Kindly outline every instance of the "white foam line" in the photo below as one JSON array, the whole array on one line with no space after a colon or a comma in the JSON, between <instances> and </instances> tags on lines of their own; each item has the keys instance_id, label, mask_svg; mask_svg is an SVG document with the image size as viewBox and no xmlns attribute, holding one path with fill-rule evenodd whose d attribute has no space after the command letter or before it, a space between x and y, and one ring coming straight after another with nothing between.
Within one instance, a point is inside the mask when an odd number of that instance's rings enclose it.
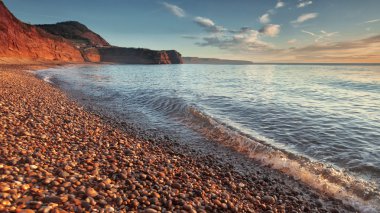
<instances>
[{"instance_id":1,"label":"white foam line","mask_svg":"<svg viewBox=\"0 0 380 213\"><path fill-rule=\"evenodd\" d=\"M379 193L374 190L375 184L369 182L362 179L351 176L343 172L327 166L321 163L314 163L307 159L304 162L291 159L288 154L249 138L236 131L231 130L227 127L194 108L190 108L190 113L195 116L195 120L187 119L183 121L191 128L199 132L208 138L231 148L241 153L247 154L251 158L265 165L289 175L321 192L341 200L345 203L349 204L361 212L366 213L375 213L380 211L380 200ZM364 200L360 197L365 197L369 193L376 193L368 200ZM207 125L199 125L199 117L204 121Z\"/></svg>"}]
</instances>

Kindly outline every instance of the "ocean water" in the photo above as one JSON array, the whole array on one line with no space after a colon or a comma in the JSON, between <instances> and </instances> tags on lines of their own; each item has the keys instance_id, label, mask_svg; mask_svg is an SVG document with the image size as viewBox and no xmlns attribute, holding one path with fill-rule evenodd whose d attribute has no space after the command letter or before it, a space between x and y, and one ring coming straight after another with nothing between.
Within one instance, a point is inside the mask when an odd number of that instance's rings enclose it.
<instances>
[{"instance_id":1,"label":"ocean water","mask_svg":"<svg viewBox=\"0 0 380 213\"><path fill-rule=\"evenodd\" d=\"M205 141L219 143L262 163L284 172L318 189L351 202L358 202L364 212L379 203L380 163L380 65L172 65L168 66L142 65L87 65L58 68L41 71L37 74L51 83L56 83L63 89L73 93L78 92L95 104L147 128L158 129L177 137L184 142L191 141L202 145Z\"/></svg>"}]
</instances>

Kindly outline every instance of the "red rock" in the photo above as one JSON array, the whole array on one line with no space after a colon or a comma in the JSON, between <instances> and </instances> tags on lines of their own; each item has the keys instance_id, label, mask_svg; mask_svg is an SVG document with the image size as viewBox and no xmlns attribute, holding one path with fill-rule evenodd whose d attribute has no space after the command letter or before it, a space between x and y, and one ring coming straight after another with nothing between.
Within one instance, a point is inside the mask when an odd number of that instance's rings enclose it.
<instances>
[{"instance_id":1,"label":"red rock","mask_svg":"<svg viewBox=\"0 0 380 213\"><path fill-rule=\"evenodd\" d=\"M40 60L68 62L83 62L84 60L79 50L75 48L71 42L61 37L55 36L48 33L41 29L31 25L23 23L16 18L6 7L2 1L0 1L0 58L5 60L9 59L26 60Z\"/></svg>"}]
</instances>

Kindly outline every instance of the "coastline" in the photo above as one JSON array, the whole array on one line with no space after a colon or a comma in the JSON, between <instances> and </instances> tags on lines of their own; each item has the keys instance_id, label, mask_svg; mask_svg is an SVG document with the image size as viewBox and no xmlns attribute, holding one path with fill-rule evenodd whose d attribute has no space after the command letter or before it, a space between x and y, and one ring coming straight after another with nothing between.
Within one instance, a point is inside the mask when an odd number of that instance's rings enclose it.
<instances>
[{"instance_id":1,"label":"coastline","mask_svg":"<svg viewBox=\"0 0 380 213\"><path fill-rule=\"evenodd\" d=\"M190 212L215 211L250 212L356 212L353 208L333 198L320 194L294 179L250 160L250 165L241 163L241 170L209 154L202 155L189 148L167 140L156 141L148 137L144 139L123 126L122 122L117 122L110 116L101 115L85 109L61 91L26 71L55 66L50 64L35 64L31 65L0 65L0 80L1 84L0 103L1 121L0 125L1 161L0 168L1 180L0 191L3 196L0 206L0 211L33 212L33 210L54 210L54 212L77 211L121 212L129 210L151 212L184 210ZM247 163L248 159L240 155L236 160ZM244 170L248 166L254 170ZM31 209L28 211L19 209Z\"/></svg>"}]
</instances>

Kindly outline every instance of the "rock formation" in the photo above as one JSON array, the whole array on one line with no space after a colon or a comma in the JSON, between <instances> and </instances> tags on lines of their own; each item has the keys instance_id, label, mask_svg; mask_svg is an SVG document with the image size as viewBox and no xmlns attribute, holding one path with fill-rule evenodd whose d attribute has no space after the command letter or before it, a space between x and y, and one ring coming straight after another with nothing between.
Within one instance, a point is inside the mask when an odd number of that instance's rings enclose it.
<instances>
[{"instance_id":1,"label":"rock formation","mask_svg":"<svg viewBox=\"0 0 380 213\"><path fill-rule=\"evenodd\" d=\"M85 54L87 59L95 63L98 58L94 56L96 51L98 52L100 61L103 62L115 63L126 64L178 64L182 63L181 55L176 51L156 51L147 49L137 48L132 48L110 47L105 47L101 48L97 48L87 49Z\"/></svg>"},{"instance_id":2,"label":"rock formation","mask_svg":"<svg viewBox=\"0 0 380 213\"><path fill-rule=\"evenodd\" d=\"M101 62L127 64L182 64L183 62L180 54L174 50L165 51L165 50L160 51L138 48L127 48L112 46L103 38L89 29L84 25L78 22L68 21L70 22L63 22L55 24L43 25L37 25L40 27L50 33L59 36L61 36L73 42L77 47L81 49L84 59L89 62Z\"/></svg>"},{"instance_id":3,"label":"rock formation","mask_svg":"<svg viewBox=\"0 0 380 213\"><path fill-rule=\"evenodd\" d=\"M0 1L0 59L3 61L8 61L27 60L31 61L35 60L50 61L75 62L82 62L84 61L80 51L69 41L61 37L52 35L34 26L23 23L16 18L6 7L2 1Z\"/></svg>"},{"instance_id":4,"label":"rock formation","mask_svg":"<svg viewBox=\"0 0 380 213\"><path fill-rule=\"evenodd\" d=\"M90 47L88 46L98 47L111 46L108 42L99 35L89 29L84 25L78 22L74 21L68 21L66 22L62 22L54 24L35 25L54 35L61 36L72 41L76 46L81 47Z\"/></svg>"}]
</instances>

